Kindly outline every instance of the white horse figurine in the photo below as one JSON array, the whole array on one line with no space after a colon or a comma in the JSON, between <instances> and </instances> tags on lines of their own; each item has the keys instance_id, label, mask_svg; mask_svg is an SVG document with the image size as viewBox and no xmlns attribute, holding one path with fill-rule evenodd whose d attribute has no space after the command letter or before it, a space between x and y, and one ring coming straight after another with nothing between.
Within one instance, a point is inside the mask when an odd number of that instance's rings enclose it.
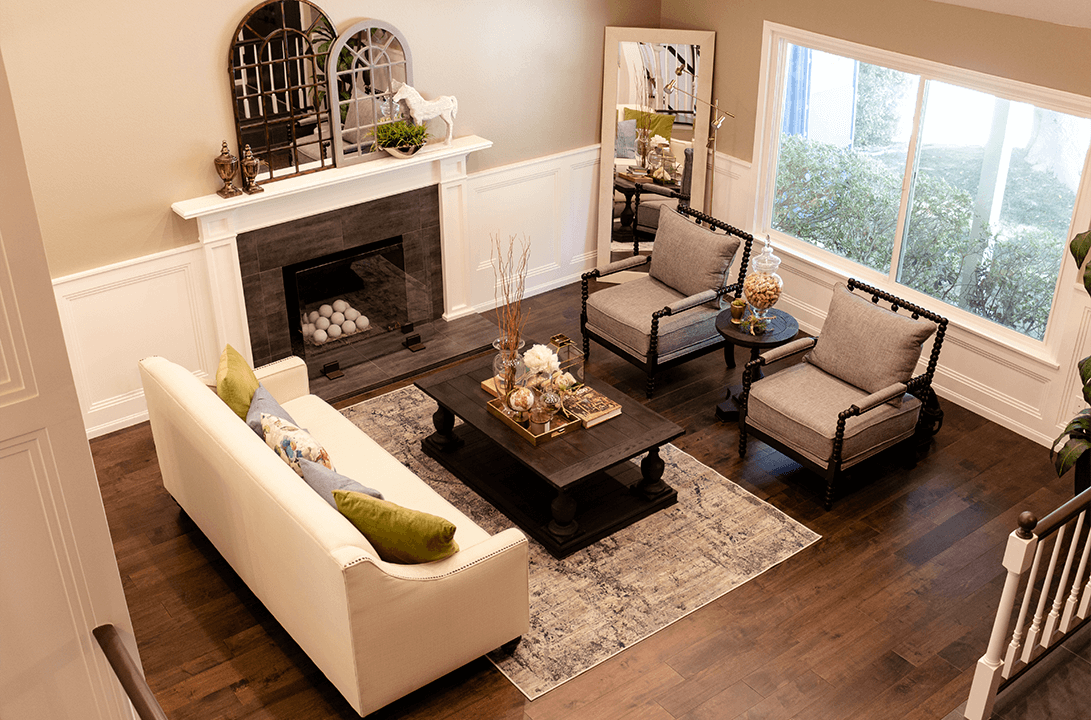
<instances>
[{"instance_id":1,"label":"white horse figurine","mask_svg":"<svg viewBox=\"0 0 1091 720\"><path fill-rule=\"evenodd\" d=\"M440 116L446 124L447 129L444 145L449 145L453 136L453 124L457 111L457 99L453 96L441 96L431 101L423 99L419 92L412 87L392 78L392 87L395 91L393 102L405 101L413 121L417 124L422 124L426 121Z\"/></svg>"}]
</instances>

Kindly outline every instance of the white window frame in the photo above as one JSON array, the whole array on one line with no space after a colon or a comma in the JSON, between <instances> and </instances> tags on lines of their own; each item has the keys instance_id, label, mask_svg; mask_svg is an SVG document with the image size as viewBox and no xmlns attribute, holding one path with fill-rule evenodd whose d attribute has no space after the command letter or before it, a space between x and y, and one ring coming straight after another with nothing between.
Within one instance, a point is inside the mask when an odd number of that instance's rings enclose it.
<instances>
[{"instance_id":1,"label":"white window frame","mask_svg":"<svg viewBox=\"0 0 1091 720\"><path fill-rule=\"evenodd\" d=\"M1000 343L1051 369L1060 368L1062 353L1067 350L1062 318L1067 314L1071 293L1066 290L1078 282L1076 270L1067 249L1067 240L1091 223L1091 150L1087 155L1065 246L1065 250L1044 337L1039 341L896 282L900 246L896 240L889 273L881 273L772 228L774 189L782 115L782 86L789 43L920 76L919 94L926 81L933 80L978 90L1001 98L1081 117L1091 118L1091 98L909 56L766 21L764 30L754 157L757 174L754 226L762 236L770 235L781 254L815 265L841 278L854 277L888 289L902 297L947 316L952 324L988 341ZM919 131L921 105L918 101L906 163L912 162ZM900 239L907 209L904 200L911 175L907 168L903 183L903 202L897 219Z\"/></svg>"}]
</instances>

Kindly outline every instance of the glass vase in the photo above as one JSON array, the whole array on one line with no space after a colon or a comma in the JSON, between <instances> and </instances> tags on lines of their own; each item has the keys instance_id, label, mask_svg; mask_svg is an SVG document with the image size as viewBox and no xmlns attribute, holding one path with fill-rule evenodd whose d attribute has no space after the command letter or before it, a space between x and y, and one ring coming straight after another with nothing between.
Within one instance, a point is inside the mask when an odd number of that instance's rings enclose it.
<instances>
[{"instance_id":1,"label":"glass vase","mask_svg":"<svg viewBox=\"0 0 1091 720\"><path fill-rule=\"evenodd\" d=\"M493 346L498 352L493 361L493 374L497 392L499 397L504 397L514 388L525 373L525 365L520 351L525 346L525 341L521 339L510 340L503 336L493 341Z\"/></svg>"}]
</instances>

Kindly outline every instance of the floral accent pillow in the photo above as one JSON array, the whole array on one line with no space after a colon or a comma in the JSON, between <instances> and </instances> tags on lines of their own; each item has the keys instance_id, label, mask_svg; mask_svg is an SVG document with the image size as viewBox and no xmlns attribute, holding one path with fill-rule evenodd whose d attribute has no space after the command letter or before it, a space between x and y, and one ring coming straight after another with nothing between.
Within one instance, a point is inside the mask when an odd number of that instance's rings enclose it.
<instances>
[{"instance_id":1,"label":"floral accent pillow","mask_svg":"<svg viewBox=\"0 0 1091 720\"><path fill-rule=\"evenodd\" d=\"M327 452L308 432L281 418L262 413L261 422L265 442L302 478L303 472L300 462L301 459L309 460L333 470L333 466Z\"/></svg>"}]
</instances>

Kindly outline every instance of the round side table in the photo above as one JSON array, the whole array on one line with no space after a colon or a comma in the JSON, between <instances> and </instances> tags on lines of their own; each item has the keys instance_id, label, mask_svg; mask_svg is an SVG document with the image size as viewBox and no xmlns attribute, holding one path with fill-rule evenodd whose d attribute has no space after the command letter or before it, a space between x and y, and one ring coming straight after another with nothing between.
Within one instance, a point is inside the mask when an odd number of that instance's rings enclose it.
<instances>
[{"instance_id":1,"label":"round side table","mask_svg":"<svg viewBox=\"0 0 1091 720\"><path fill-rule=\"evenodd\" d=\"M769 320L766 332L759 335L751 335L732 322L730 309L723 310L717 317L715 325L717 330L730 344L751 349L750 360L756 359L762 352L785 344L795 338L799 330L798 321L787 312L772 307L768 312ZM742 388L729 388L726 399L717 405L716 416L720 421L737 421L739 413L734 397ZM759 367L757 378L764 376Z\"/></svg>"}]
</instances>

